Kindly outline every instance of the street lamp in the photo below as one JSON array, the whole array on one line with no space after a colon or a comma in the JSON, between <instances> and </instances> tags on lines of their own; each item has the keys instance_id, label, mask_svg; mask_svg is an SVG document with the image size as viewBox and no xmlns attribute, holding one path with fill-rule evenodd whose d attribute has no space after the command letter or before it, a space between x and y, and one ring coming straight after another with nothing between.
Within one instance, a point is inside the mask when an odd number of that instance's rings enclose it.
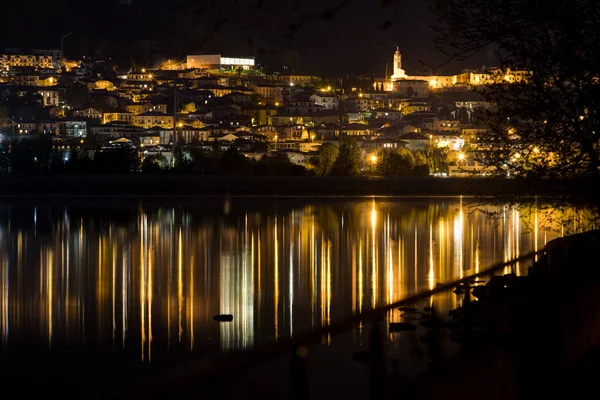
<instances>
[{"instance_id":1,"label":"street lamp","mask_svg":"<svg viewBox=\"0 0 600 400\"><path fill-rule=\"evenodd\" d=\"M376 164L378 160L376 155L374 153L370 158L370 159L372 166L372 175L375 175L375 164Z\"/></svg>"}]
</instances>

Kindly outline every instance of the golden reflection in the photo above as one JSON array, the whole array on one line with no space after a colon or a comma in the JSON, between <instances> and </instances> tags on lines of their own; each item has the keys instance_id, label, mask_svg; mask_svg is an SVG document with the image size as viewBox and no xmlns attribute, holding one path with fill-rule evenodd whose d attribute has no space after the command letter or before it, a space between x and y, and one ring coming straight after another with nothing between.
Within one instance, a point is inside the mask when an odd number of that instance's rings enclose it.
<instances>
[{"instance_id":1,"label":"golden reflection","mask_svg":"<svg viewBox=\"0 0 600 400\"><path fill-rule=\"evenodd\" d=\"M389 303L419 291L483 269L496 262L509 259L540 248L561 234L561 229L580 230L574 223L547 223L540 209L529 211L516 207L487 206L487 212L500 212L501 219L493 222L486 213L474 209L458 199L406 201L394 199L338 200L321 204L289 205L285 199L278 200L277 216L272 209L247 207L240 215L237 210L247 206L232 199L227 217L198 208L170 207L146 210L141 206L126 222L109 216L99 224L90 217L69 218L68 210L46 215L43 207L38 209L38 222L52 220L52 230L34 228L28 216L28 227L8 223L8 215L0 221L0 339L4 346L34 333L42 346L82 345L91 334L101 346L131 348L146 362L181 353L181 349L201 354L207 349L239 350L325 325L348 314ZM436 303L447 308L456 305L456 295L437 296ZM216 313L233 314L233 322L218 324L212 319ZM178 340L170 340L176 328Z\"/></svg>"},{"instance_id":2,"label":"golden reflection","mask_svg":"<svg viewBox=\"0 0 600 400\"><path fill-rule=\"evenodd\" d=\"M354 243L351 246L351 256L352 274L351 287L352 295L351 293L352 299L352 314L355 315L357 306L356 301L357 303L357 280L358 278L357 273L357 269L356 256L357 258L356 247Z\"/></svg>"},{"instance_id":3,"label":"golden reflection","mask_svg":"<svg viewBox=\"0 0 600 400\"><path fill-rule=\"evenodd\" d=\"M331 288L331 283L332 279L331 274L331 245L332 247L331 241L327 241L327 245L326 249L327 253L326 258L326 279L325 277L326 285L326 318L325 325L330 325L331 321L331 295L332 297ZM327 343L330 344L331 342L331 336L329 333L327 336Z\"/></svg>"},{"instance_id":4,"label":"golden reflection","mask_svg":"<svg viewBox=\"0 0 600 400\"><path fill-rule=\"evenodd\" d=\"M539 234L538 227L538 212L537 207L534 214L534 233L533 231L534 239L534 251L537 252L538 250L538 238ZM536 255L536 259L538 258Z\"/></svg>"},{"instance_id":5,"label":"golden reflection","mask_svg":"<svg viewBox=\"0 0 600 400\"><path fill-rule=\"evenodd\" d=\"M377 281L379 276L378 275L377 257L376 236L377 214L375 207L375 202L374 198L372 202L371 219L371 283L371 304L372 308L376 308L377 304L378 290L378 286Z\"/></svg>"},{"instance_id":6,"label":"golden reflection","mask_svg":"<svg viewBox=\"0 0 600 400\"><path fill-rule=\"evenodd\" d=\"M262 297L262 286L261 272L262 268L261 257L261 237L260 232L257 235L257 283L258 287L257 292L258 296L257 297L257 310L260 312L262 309L261 297ZM260 319L258 322L259 329L260 327Z\"/></svg>"},{"instance_id":7,"label":"golden reflection","mask_svg":"<svg viewBox=\"0 0 600 400\"><path fill-rule=\"evenodd\" d=\"M315 249L315 229L314 214L311 218L310 248L310 271L311 293L311 326L314 330L315 324L315 316L316 308L315 301L316 295L315 291L316 279L316 269L315 256L316 258Z\"/></svg>"},{"instance_id":8,"label":"golden reflection","mask_svg":"<svg viewBox=\"0 0 600 400\"><path fill-rule=\"evenodd\" d=\"M278 239L278 229L277 216L275 216L274 223L274 287L274 317L275 339L276 341L279 337L279 270L279 261L278 246L279 248Z\"/></svg>"},{"instance_id":9,"label":"golden reflection","mask_svg":"<svg viewBox=\"0 0 600 400\"><path fill-rule=\"evenodd\" d=\"M141 313L140 317L141 325L141 358L143 362L145 359L146 331L146 320L145 322L146 314L146 304L145 289L147 284L146 281L145 251L144 238L144 229L143 216L140 220L140 250L139 248L140 256L140 305Z\"/></svg>"},{"instance_id":10,"label":"golden reflection","mask_svg":"<svg viewBox=\"0 0 600 400\"><path fill-rule=\"evenodd\" d=\"M363 254L362 250L363 246L362 240L359 240L359 244L358 265L358 313L362 313L363 304L364 288L363 266L362 263L363 258Z\"/></svg>"},{"instance_id":11,"label":"golden reflection","mask_svg":"<svg viewBox=\"0 0 600 400\"><path fill-rule=\"evenodd\" d=\"M289 322L289 326L290 336L293 336L293 316L294 294L294 290L293 286L294 282L294 273L293 269L294 263L293 264L294 245L293 241L290 245L289 266Z\"/></svg>"},{"instance_id":12,"label":"golden reflection","mask_svg":"<svg viewBox=\"0 0 600 400\"><path fill-rule=\"evenodd\" d=\"M464 237L464 217L463 210L462 197L461 196L459 210L458 214L454 218L454 255L455 253L454 262L454 269L457 273L455 278L462 279L464 276L463 253Z\"/></svg>"},{"instance_id":13,"label":"golden reflection","mask_svg":"<svg viewBox=\"0 0 600 400\"><path fill-rule=\"evenodd\" d=\"M1 287L0 296L0 335L3 353L7 351L9 332L9 295L10 297L9 288L9 263L7 259L6 260L3 255L0 258L0 265L2 268L0 271L0 289Z\"/></svg>"},{"instance_id":14,"label":"golden reflection","mask_svg":"<svg viewBox=\"0 0 600 400\"><path fill-rule=\"evenodd\" d=\"M53 276L53 252L50 248L47 253L46 261L47 265L47 273L46 278L47 290L48 322L48 343L50 347L52 345L53 333L53 318L54 320L53 311L53 303L54 299L53 286L54 277Z\"/></svg>"},{"instance_id":15,"label":"golden reflection","mask_svg":"<svg viewBox=\"0 0 600 400\"><path fill-rule=\"evenodd\" d=\"M177 276L178 292L178 341L181 342L183 332L182 321L183 297L183 279L182 268L183 260L182 237L182 232L180 227L178 232L177 251L177 270L178 278Z\"/></svg>"},{"instance_id":16,"label":"golden reflection","mask_svg":"<svg viewBox=\"0 0 600 400\"><path fill-rule=\"evenodd\" d=\"M147 296L148 320L148 361L152 361L152 354L153 332L153 320L152 322L153 313L152 309L153 303L153 274L154 270L153 265L153 247L151 244L148 251L148 263Z\"/></svg>"},{"instance_id":17,"label":"golden reflection","mask_svg":"<svg viewBox=\"0 0 600 400\"><path fill-rule=\"evenodd\" d=\"M418 276L418 263L419 259L418 254L419 249L418 246L417 231L417 227L415 225L414 234L414 252L413 256L414 264L414 276L413 293L416 293L415 294L419 291Z\"/></svg>"},{"instance_id":18,"label":"golden reflection","mask_svg":"<svg viewBox=\"0 0 600 400\"><path fill-rule=\"evenodd\" d=\"M429 289L431 290L434 288L435 284L435 279L434 262L433 255L434 257L433 240L433 228L432 224L429 224L429 276L428 274Z\"/></svg>"},{"instance_id":19,"label":"golden reflection","mask_svg":"<svg viewBox=\"0 0 600 400\"><path fill-rule=\"evenodd\" d=\"M128 302L128 278L127 280L128 271L127 267L129 264L128 259L126 254L123 254L121 273L121 308L122 320L121 318L122 340L122 347L125 348L125 344L127 328L128 314L127 316Z\"/></svg>"},{"instance_id":20,"label":"golden reflection","mask_svg":"<svg viewBox=\"0 0 600 400\"><path fill-rule=\"evenodd\" d=\"M194 346L194 296L195 291L194 290L194 275L195 265L194 254L192 254L190 258L189 281L189 293L190 299L189 303L190 311L189 325L190 333L190 351L193 352Z\"/></svg>"},{"instance_id":21,"label":"golden reflection","mask_svg":"<svg viewBox=\"0 0 600 400\"><path fill-rule=\"evenodd\" d=\"M320 265L320 269L319 273L320 283L319 299L321 314L320 318L321 326L327 325L327 281L326 258L326 254L325 243L323 235L321 237L321 246L320 253L321 257L319 265Z\"/></svg>"},{"instance_id":22,"label":"golden reflection","mask_svg":"<svg viewBox=\"0 0 600 400\"><path fill-rule=\"evenodd\" d=\"M388 238L387 243L387 263L386 261L387 279L388 283L387 288L387 303L392 303L394 300L394 266L392 250L391 242L389 239L390 234L389 229L390 231L389 224L389 216L387 222L386 237Z\"/></svg>"}]
</instances>

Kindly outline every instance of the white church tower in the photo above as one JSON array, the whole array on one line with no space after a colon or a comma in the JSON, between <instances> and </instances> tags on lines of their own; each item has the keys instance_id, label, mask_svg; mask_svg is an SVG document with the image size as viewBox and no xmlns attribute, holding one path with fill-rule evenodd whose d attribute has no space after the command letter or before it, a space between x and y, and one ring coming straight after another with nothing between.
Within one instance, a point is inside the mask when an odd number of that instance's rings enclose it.
<instances>
[{"instance_id":1,"label":"white church tower","mask_svg":"<svg viewBox=\"0 0 600 400\"><path fill-rule=\"evenodd\" d=\"M397 48L394 57L393 71L392 80L396 80L406 78L407 76L405 72L402 68L402 57L398 46Z\"/></svg>"}]
</instances>

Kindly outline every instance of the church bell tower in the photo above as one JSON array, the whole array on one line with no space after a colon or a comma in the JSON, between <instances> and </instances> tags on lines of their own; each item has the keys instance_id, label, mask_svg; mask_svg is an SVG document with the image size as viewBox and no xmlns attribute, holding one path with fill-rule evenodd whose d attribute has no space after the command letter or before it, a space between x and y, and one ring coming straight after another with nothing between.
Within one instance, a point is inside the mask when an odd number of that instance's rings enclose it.
<instances>
[{"instance_id":1,"label":"church bell tower","mask_svg":"<svg viewBox=\"0 0 600 400\"><path fill-rule=\"evenodd\" d=\"M393 70L394 70L392 77L392 80L403 79L401 78L406 78L406 74L404 70L402 68L402 57L400 51L398 46L394 55L394 62L393 66L394 66Z\"/></svg>"}]
</instances>

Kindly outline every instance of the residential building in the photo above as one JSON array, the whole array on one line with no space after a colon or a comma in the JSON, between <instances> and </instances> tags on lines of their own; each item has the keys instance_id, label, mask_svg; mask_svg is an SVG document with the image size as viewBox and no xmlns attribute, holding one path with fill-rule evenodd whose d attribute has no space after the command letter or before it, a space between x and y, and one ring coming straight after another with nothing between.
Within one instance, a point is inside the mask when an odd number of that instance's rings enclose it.
<instances>
[{"instance_id":1,"label":"residential building","mask_svg":"<svg viewBox=\"0 0 600 400\"><path fill-rule=\"evenodd\" d=\"M402 114L400 111L392 109L386 108L377 108L379 109L374 109L372 112L372 117L376 119L380 118L384 118L393 121L401 120Z\"/></svg>"},{"instance_id":2,"label":"residential building","mask_svg":"<svg viewBox=\"0 0 600 400\"><path fill-rule=\"evenodd\" d=\"M431 111L431 107L427 101L412 101L407 104L402 106L402 110L401 110L403 115L407 115L418 112L429 112Z\"/></svg>"},{"instance_id":3,"label":"residential building","mask_svg":"<svg viewBox=\"0 0 600 400\"><path fill-rule=\"evenodd\" d=\"M173 127L173 121L174 119L172 115L168 115L160 112L153 111L140 114L133 117L133 125L145 128L147 129L155 126L159 126L165 128Z\"/></svg>"},{"instance_id":4,"label":"residential building","mask_svg":"<svg viewBox=\"0 0 600 400\"><path fill-rule=\"evenodd\" d=\"M134 114L130 112L118 111L116 112L111 112L103 113L102 124L106 124L117 121L122 122L129 124L134 124Z\"/></svg>"},{"instance_id":5,"label":"residential building","mask_svg":"<svg viewBox=\"0 0 600 400\"><path fill-rule=\"evenodd\" d=\"M273 107L265 106L258 106L244 109L243 112L246 115L250 116L252 125L267 125L269 121L269 117L277 114L277 109Z\"/></svg>"},{"instance_id":6,"label":"residential building","mask_svg":"<svg viewBox=\"0 0 600 400\"><path fill-rule=\"evenodd\" d=\"M166 114L167 108L167 104L163 104L141 103L133 103L126 106L127 111L133 114L133 115L137 115L145 113L154 111L164 113Z\"/></svg>"},{"instance_id":7,"label":"residential building","mask_svg":"<svg viewBox=\"0 0 600 400\"><path fill-rule=\"evenodd\" d=\"M73 137L78 137L85 138L87 135L87 121L82 121L68 120L60 122L60 131L62 135Z\"/></svg>"},{"instance_id":8,"label":"residential building","mask_svg":"<svg viewBox=\"0 0 600 400\"><path fill-rule=\"evenodd\" d=\"M124 74L118 75L118 79L135 82L152 82L155 78L154 74L150 72L147 72L144 68L140 71L135 72L131 72Z\"/></svg>"},{"instance_id":9,"label":"residential building","mask_svg":"<svg viewBox=\"0 0 600 400\"><path fill-rule=\"evenodd\" d=\"M421 125L424 130L435 131L454 131L456 132L460 131L460 122L457 120L448 120L428 119L423 121Z\"/></svg>"},{"instance_id":10,"label":"residential building","mask_svg":"<svg viewBox=\"0 0 600 400\"><path fill-rule=\"evenodd\" d=\"M376 108L378 101L374 99L366 97L360 93L359 96L354 98L351 98L345 101L350 111L365 112Z\"/></svg>"},{"instance_id":11,"label":"residential building","mask_svg":"<svg viewBox=\"0 0 600 400\"><path fill-rule=\"evenodd\" d=\"M45 90L40 90L36 92L43 98L43 105L46 107L55 107L59 106L60 92L58 89L43 89Z\"/></svg>"},{"instance_id":12,"label":"residential building","mask_svg":"<svg viewBox=\"0 0 600 400\"><path fill-rule=\"evenodd\" d=\"M309 99L314 102L315 105L322 107L329 110L337 110L339 107L339 98L336 94L320 93L314 93Z\"/></svg>"},{"instance_id":13,"label":"residential building","mask_svg":"<svg viewBox=\"0 0 600 400\"><path fill-rule=\"evenodd\" d=\"M286 74L275 77L278 81L282 82L287 85L302 85L309 84L315 81L317 78L313 76L307 75L297 75L295 74L291 75Z\"/></svg>"},{"instance_id":14,"label":"residential building","mask_svg":"<svg viewBox=\"0 0 600 400\"><path fill-rule=\"evenodd\" d=\"M423 80L413 80L401 79L393 82L393 92L397 95L405 97L414 98L421 98L429 96L430 82Z\"/></svg>"},{"instance_id":15,"label":"residential building","mask_svg":"<svg viewBox=\"0 0 600 400\"><path fill-rule=\"evenodd\" d=\"M305 125L309 127L325 124L347 124L348 122L348 117L346 114L340 115L336 112L315 112L317 113L312 113L293 115L286 113L281 113L269 117L270 125L279 126L292 124L301 125Z\"/></svg>"},{"instance_id":16,"label":"residential building","mask_svg":"<svg viewBox=\"0 0 600 400\"><path fill-rule=\"evenodd\" d=\"M282 103L284 98L283 95L283 87L274 85L262 84L251 84L250 87L253 91L263 97L265 100L277 103Z\"/></svg>"},{"instance_id":17,"label":"residential building","mask_svg":"<svg viewBox=\"0 0 600 400\"><path fill-rule=\"evenodd\" d=\"M79 110L75 110L73 113L74 116L82 118L91 119L95 119L102 120L103 118L103 113L100 112L94 108L90 107L85 109Z\"/></svg>"},{"instance_id":18,"label":"residential building","mask_svg":"<svg viewBox=\"0 0 600 400\"><path fill-rule=\"evenodd\" d=\"M15 67L32 67L40 69L52 69L54 68L52 56L48 55L24 54L0 54L0 66L6 66L10 68Z\"/></svg>"},{"instance_id":19,"label":"residential building","mask_svg":"<svg viewBox=\"0 0 600 400\"><path fill-rule=\"evenodd\" d=\"M420 132L412 132L401 135L399 139L406 143L406 148L412 151L425 151L428 149L430 140L427 136Z\"/></svg>"},{"instance_id":20,"label":"residential building","mask_svg":"<svg viewBox=\"0 0 600 400\"><path fill-rule=\"evenodd\" d=\"M448 148L454 151L458 151L462 149L464 145L465 141L458 132L446 131L435 131L433 132L424 132L425 135L429 135L430 140L432 145L439 148Z\"/></svg>"}]
</instances>

